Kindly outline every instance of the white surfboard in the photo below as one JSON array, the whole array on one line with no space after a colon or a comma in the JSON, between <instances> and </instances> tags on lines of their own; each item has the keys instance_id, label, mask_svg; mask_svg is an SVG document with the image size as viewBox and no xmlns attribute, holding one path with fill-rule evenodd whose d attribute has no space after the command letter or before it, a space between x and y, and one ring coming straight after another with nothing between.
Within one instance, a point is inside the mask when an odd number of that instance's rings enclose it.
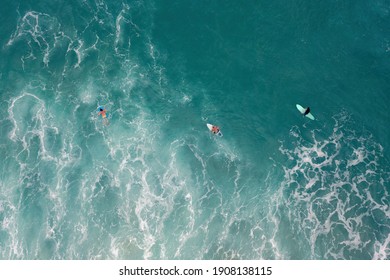
<instances>
[{"instance_id":1,"label":"white surfboard","mask_svg":"<svg viewBox=\"0 0 390 280\"><path fill-rule=\"evenodd\" d=\"M301 114L304 114L306 110L307 109L298 104L296 104L296 107ZM305 116L312 120L315 120L314 116L310 113L309 113L306 115Z\"/></svg>"},{"instance_id":2,"label":"white surfboard","mask_svg":"<svg viewBox=\"0 0 390 280\"><path fill-rule=\"evenodd\" d=\"M212 129L214 125L208 123L206 124L208 128L212 133ZM220 130L218 133L215 134L221 137L223 136L223 135L221 131Z\"/></svg>"}]
</instances>

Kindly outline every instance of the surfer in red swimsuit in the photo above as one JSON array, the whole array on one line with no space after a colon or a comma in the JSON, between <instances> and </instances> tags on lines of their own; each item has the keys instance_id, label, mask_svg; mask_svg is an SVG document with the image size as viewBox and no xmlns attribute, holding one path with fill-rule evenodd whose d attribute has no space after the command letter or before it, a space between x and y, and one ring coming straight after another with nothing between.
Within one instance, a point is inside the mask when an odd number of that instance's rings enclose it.
<instances>
[{"instance_id":1,"label":"surfer in red swimsuit","mask_svg":"<svg viewBox=\"0 0 390 280\"><path fill-rule=\"evenodd\" d=\"M211 133L217 134L220 130L218 126L213 126L211 130L213 132Z\"/></svg>"},{"instance_id":2,"label":"surfer in red swimsuit","mask_svg":"<svg viewBox=\"0 0 390 280\"><path fill-rule=\"evenodd\" d=\"M103 119L103 123L104 125L108 125L108 121L106 113L107 113L106 109L105 109L101 107L99 107L99 110L98 115L101 115Z\"/></svg>"},{"instance_id":3,"label":"surfer in red swimsuit","mask_svg":"<svg viewBox=\"0 0 390 280\"><path fill-rule=\"evenodd\" d=\"M101 107L99 109L98 115L102 115L103 120L105 117L106 119L106 110Z\"/></svg>"}]
</instances>

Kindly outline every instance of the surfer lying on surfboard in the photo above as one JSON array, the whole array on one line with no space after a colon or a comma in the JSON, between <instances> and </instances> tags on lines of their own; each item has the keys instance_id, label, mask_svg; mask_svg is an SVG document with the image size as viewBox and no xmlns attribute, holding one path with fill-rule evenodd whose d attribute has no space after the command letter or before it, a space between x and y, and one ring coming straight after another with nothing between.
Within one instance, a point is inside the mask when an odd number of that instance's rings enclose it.
<instances>
[{"instance_id":1,"label":"surfer lying on surfboard","mask_svg":"<svg viewBox=\"0 0 390 280\"><path fill-rule=\"evenodd\" d=\"M214 124L211 129L211 132L215 134L219 133L220 130L218 126L214 126Z\"/></svg>"},{"instance_id":2,"label":"surfer lying on surfboard","mask_svg":"<svg viewBox=\"0 0 390 280\"><path fill-rule=\"evenodd\" d=\"M298 104L296 104L296 108L299 110L302 115L312 120L314 120L315 119L313 115L311 113L310 107L305 108Z\"/></svg>"},{"instance_id":3,"label":"surfer lying on surfboard","mask_svg":"<svg viewBox=\"0 0 390 280\"><path fill-rule=\"evenodd\" d=\"M105 113L107 113L106 109L105 109L101 106L99 106L98 109L98 115L101 115L103 119L103 124L107 125L108 123L107 114Z\"/></svg>"},{"instance_id":4,"label":"surfer lying on surfboard","mask_svg":"<svg viewBox=\"0 0 390 280\"><path fill-rule=\"evenodd\" d=\"M220 136L218 137L222 137L223 136L221 130L220 132L220 128L218 126L211 124L208 123L206 124L210 132L212 132L214 134Z\"/></svg>"}]
</instances>

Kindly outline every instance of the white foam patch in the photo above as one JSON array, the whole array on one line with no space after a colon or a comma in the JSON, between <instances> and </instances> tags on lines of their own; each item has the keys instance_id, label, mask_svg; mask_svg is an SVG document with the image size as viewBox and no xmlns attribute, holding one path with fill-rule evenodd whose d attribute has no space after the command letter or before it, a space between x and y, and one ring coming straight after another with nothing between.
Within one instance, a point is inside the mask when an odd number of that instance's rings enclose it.
<instances>
[{"instance_id":1,"label":"white foam patch","mask_svg":"<svg viewBox=\"0 0 390 280\"><path fill-rule=\"evenodd\" d=\"M180 101L184 104L187 104L191 102L192 100L192 96L191 96L184 94L182 98L182 101Z\"/></svg>"},{"instance_id":2,"label":"white foam patch","mask_svg":"<svg viewBox=\"0 0 390 280\"><path fill-rule=\"evenodd\" d=\"M375 252L373 258L375 260L387 260L389 259L390 251L390 234L389 234L382 244L380 241L375 241L374 248L375 248Z\"/></svg>"},{"instance_id":3,"label":"white foam patch","mask_svg":"<svg viewBox=\"0 0 390 280\"><path fill-rule=\"evenodd\" d=\"M21 58L23 69L26 60L33 60L42 54L42 60L45 66L48 67L51 53L55 45L59 38L57 35L60 25L56 19L47 14L34 11L28 11L23 17L19 18L16 31L11 36L6 45L8 47L12 47L15 41L24 40L27 44L29 46L30 52ZM35 46L40 50L41 54L36 54L34 50Z\"/></svg>"},{"instance_id":4,"label":"white foam patch","mask_svg":"<svg viewBox=\"0 0 390 280\"><path fill-rule=\"evenodd\" d=\"M116 19L115 25L116 29L115 40L114 44L115 48L115 51L118 55L118 45L121 44L123 39L121 38L123 37L122 32L122 24L126 24L130 22L125 17L128 12L130 8L129 5L125 4L124 4L122 9L118 15ZM131 42L129 40L129 46L131 46Z\"/></svg>"},{"instance_id":5,"label":"white foam patch","mask_svg":"<svg viewBox=\"0 0 390 280\"><path fill-rule=\"evenodd\" d=\"M19 166L19 172L18 181L8 181L11 190L15 191L14 186L29 188L33 187L34 180L38 180L40 189L36 194L41 200L43 213L47 212L48 216L42 215L42 218L47 219L42 227L43 232L39 234L44 240L44 244L48 246L53 258L58 255L62 237L60 232L60 228L66 216L67 209L67 193L70 182L66 177L70 167L74 165L82 156L81 148L73 140L75 132L70 129L61 129L57 127L63 127L42 98L37 94L22 91L20 95L10 100L8 110L8 117L13 125L12 129L9 135L10 145L16 152L14 159ZM34 251L26 252L25 242L21 239L24 230L17 218L18 214L7 213L11 219L4 222L15 240L9 240L10 247L6 250L9 254L8 258L23 258L24 253L26 258L40 257L41 246L38 239L33 245ZM14 205L15 209L19 209L21 205ZM10 193L7 197L14 197Z\"/></svg>"},{"instance_id":6,"label":"white foam patch","mask_svg":"<svg viewBox=\"0 0 390 280\"><path fill-rule=\"evenodd\" d=\"M339 259L350 258L388 258L383 247L388 237L380 233L379 228L384 226L389 228L390 218L387 203L390 199L386 186L390 181L389 170L383 169L383 165L386 160L383 156L383 148L368 135L360 135L350 128L352 124L348 115L342 113L334 117L335 125L329 136L322 130L313 131L309 139L303 136L298 127L291 129L292 142L281 146L279 151L289 160L288 164L283 166L285 178L280 187L281 192L277 192L273 197L276 206L272 208L275 227L287 227L299 238L305 238L311 252L302 258L335 258ZM279 221L286 211L288 220ZM376 252L371 251L375 242ZM377 198L377 193L381 193L381 200ZM370 222L373 218L374 223Z\"/></svg>"},{"instance_id":7,"label":"white foam patch","mask_svg":"<svg viewBox=\"0 0 390 280\"><path fill-rule=\"evenodd\" d=\"M58 19L48 14L35 11L29 11L22 15L18 20L16 29L9 39L6 45L7 48L13 48L15 43L20 41L26 44L27 48L26 53L21 57L22 67L26 71L26 62L37 60L42 61L46 68L50 68L50 60L53 54L60 52L67 56L73 53L76 57L75 63L69 64L69 58L63 67L63 77L69 69L79 68L86 56L92 51L97 51L102 42L97 35L94 43L88 45L81 39L77 37L77 34L70 33L64 29L58 21Z\"/></svg>"},{"instance_id":8,"label":"white foam patch","mask_svg":"<svg viewBox=\"0 0 390 280\"><path fill-rule=\"evenodd\" d=\"M80 94L79 92L79 97L82 103L87 104L91 104L89 105L96 103L96 101L99 95L99 89L94 86L96 85L92 82L90 82L85 85L85 89L81 89Z\"/></svg>"},{"instance_id":9,"label":"white foam patch","mask_svg":"<svg viewBox=\"0 0 390 280\"><path fill-rule=\"evenodd\" d=\"M24 148L22 149L29 152L29 142L34 135L40 139L40 156L45 160L56 161L56 159L50 151L49 144L44 138L47 137L47 133L51 133L55 135L59 133L59 131L57 127L51 124L52 116L46 109L44 101L33 94L25 92L20 95L12 99L8 108L8 117L13 124L13 128L9 134L9 138L14 142L21 142Z\"/></svg>"},{"instance_id":10,"label":"white foam patch","mask_svg":"<svg viewBox=\"0 0 390 280\"><path fill-rule=\"evenodd\" d=\"M238 155L230 148L228 144L215 142L216 147L215 152L207 155L199 148L195 138L185 137L174 140L165 150L161 150L160 126L164 119L156 121L144 110L130 122L125 124L132 129L122 129L113 133L102 132L102 136L109 149L109 155L117 164L112 173L112 179L121 191L120 197L121 201L118 210L121 221L121 228L127 229L111 239L112 244L110 254L114 256L125 256L129 254L124 248L130 248L144 259L163 258L185 258L194 253L191 246L196 241L202 249L196 253L196 258L202 258L209 249L208 240L214 238L208 229L214 227L213 222L220 215L217 209L222 206L222 194L216 184L210 180L211 173L207 170L217 162L227 169L232 168L232 185L235 190L235 198L240 199L241 183L241 176L239 170L234 170ZM226 229L223 242L229 243L229 227L234 226L236 219L242 219L244 201L237 204L237 218L230 219L225 215L223 224ZM193 171L190 165L184 163L182 159L184 152L187 159L191 159L201 168ZM217 201L216 209L209 212L201 208L200 204L207 205L208 201L212 202ZM243 252L231 250L228 254L232 257L246 256ZM85 200L90 201L91 190L83 194ZM229 200L224 202L223 208L230 208ZM109 128L117 129L115 125Z\"/></svg>"}]
</instances>

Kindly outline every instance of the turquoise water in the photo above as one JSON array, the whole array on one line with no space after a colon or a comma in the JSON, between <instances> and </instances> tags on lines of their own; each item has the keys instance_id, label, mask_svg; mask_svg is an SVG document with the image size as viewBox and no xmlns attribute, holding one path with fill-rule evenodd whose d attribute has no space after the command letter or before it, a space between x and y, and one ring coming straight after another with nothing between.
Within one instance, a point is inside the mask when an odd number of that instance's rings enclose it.
<instances>
[{"instance_id":1,"label":"turquoise water","mask_svg":"<svg viewBox=\"0 0 390 280\"><path fill-rule=\"evenodd\" d=\"M11 1L5 0L0 11L0 156L0 259L390 259L390 133L388 127L390 119L390 7L388 1L241 1L110 1L106 0L62 1ZM311 107L315 122L300 116L295 103ZM224 137L214 137L207 129L206 122L220 125ZM99 104L107 108L109 125L104 125L96 110Z\"/></svg>"}]
</instances>

